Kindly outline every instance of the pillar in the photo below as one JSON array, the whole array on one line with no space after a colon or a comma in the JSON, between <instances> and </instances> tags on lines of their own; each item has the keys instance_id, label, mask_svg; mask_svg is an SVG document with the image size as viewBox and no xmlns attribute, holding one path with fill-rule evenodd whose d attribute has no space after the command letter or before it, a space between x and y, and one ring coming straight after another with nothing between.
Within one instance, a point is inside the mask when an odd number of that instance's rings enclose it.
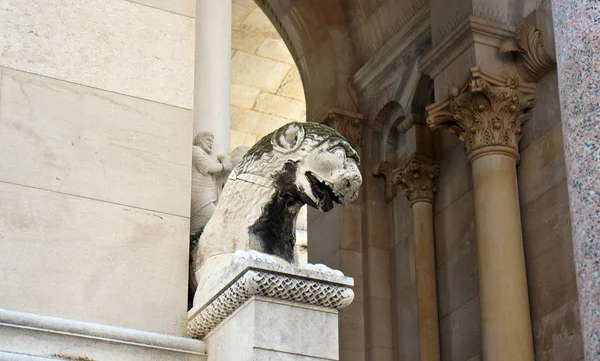
<instances>
[{"instance_id":1,"label":"pillar","mask_svg":"<svg viewBox=\"0 0 600 361\"><path fill-rule=\"evenodd\" d=\"M487 361L534 361L534 354L519 206L516 167L519 158L518 145L521 135L521 127L528 119L534 103L535 86L521 81L518 77L501 77L488 74L477 68L471 68L470 78L462 88L452 87L448 97L428 107L428 124L433 128L444 126L465 142L473 176L479 275L479 293L482 328L482 360Z\"/></svg>"},{"instance_id":2,"label":"pillar","mask_svg":"<svg viewBox=\"0 0 600 361\"><path fill-rule=\"evenodd\" d=\"M414 242L416 278L420 361L440 361L440 351L437 301L435 251L433 215L433 205L435 186L439 172L439 167L429 158L417 154L409 160L407 164L395 171L396 183L401 186L410 202L413 211L414 231Z\"/></svg>"},{"instance_id":3,"label":"pillar","mask_svg":"<svg viewBox=\"0 0 600 361\"><path fill-rule=\"evenodd\" d=\"M230 142L230 95L231 73L231 52L232 6L231 0L196 0L196 7L194 98L193 135L197 135L200 131L210 131L214 136L214 153L219 154L229 154Z\"/></svg>"},{"instance_id":4,"label":"pillar","mask_svg":"<svg viewBox=\"0 0 600 361\"><path fill-rule=\"evenodd\" d=\"M600 172L600 122L598 101L600 77L599 49L600 35L600 6L596 0L554 0L552 4L557 58L558 78L567 171L572 229L572 236L577 274L577 280L585 357L585 361L600 360L600 183L598 179Z\"/></svg>"}]
</instances>

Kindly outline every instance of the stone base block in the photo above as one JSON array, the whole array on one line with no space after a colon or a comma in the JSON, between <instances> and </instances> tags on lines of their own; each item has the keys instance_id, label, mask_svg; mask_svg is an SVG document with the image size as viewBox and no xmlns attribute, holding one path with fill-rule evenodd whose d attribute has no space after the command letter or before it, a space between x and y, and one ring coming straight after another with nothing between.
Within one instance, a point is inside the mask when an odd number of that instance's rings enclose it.
<instances>
[{"instance_id":1,"label":"stone base block","mask_svg":"<svg viewBox=\"0 0 600 361\"><path fill-rule=\"evenodd\" d=\"M122 361L141 361L150 360L173 361L205 361L206 344L202 341L191 339L135 330L19 312L0 309L0 360L41 360L45 358L63 360Z\"/></svg>"},{"instance_id":2,"label":"stone base block","mask_svg":"<svg viewBox=\"0 0 600 361\"><path fill-rule=\"evenodd\" d=\"M296 361L339 360L338 319L338 310L351 304L354 295L351 289L353 279L321 265L310 265L300 268L278 264L263 255L245 251L235 253L230 264L214 275L196 292L195 306L188 314L188 334L206 341L208 361L252 361L285 360Z\"/></svg>"},{"instance_id":3,"label":"stone base block","mask_svg":"<svg viewBox=\"0 0 600 361\"><path fill-rule=\"evenodd\" d=\"M206 336L208 361L256 361L279 360L299 361L328 360L338 360L338 311L321 307L307 307L289 302L282 302L262 297L253 297Z\"/></svg>"}]
</instances>

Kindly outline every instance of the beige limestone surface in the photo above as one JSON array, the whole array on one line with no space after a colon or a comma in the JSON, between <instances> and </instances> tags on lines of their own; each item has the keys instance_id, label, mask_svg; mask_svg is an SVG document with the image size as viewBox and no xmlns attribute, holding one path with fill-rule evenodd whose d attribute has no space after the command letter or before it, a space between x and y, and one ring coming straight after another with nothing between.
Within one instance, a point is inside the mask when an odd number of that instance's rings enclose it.
<instances>
[{"instance_id":1,"label":"beige limestone surface","mask_svg":"<svg viewBox=\"0 0 600 361\"><path fill-rule=\"evenodd\" d=\"M189 109L193 108L194 32L195 0L162 1L158 0L88 0L77 2L62 0L47 1L31 6L27 0L7 0L0 5L0 66L16 69L53 78ZM232 26L231 133L231 150L240 145L252 145L259 139L287 122L305 120L306 107L303 88L299 73L287 47L267 17L253 0L234 0L232 6ZM238 127L248 116L254 120L252 127Z\"/></svg>"},{"instance_id":2,"label":"beige limestone surface","mask_svg":"<svg viewBox=\"0 0 600 361\"><path fill-rule=\"evenodd\" d=\"M231 149L241 145L252 145L260 138L288 122L306 120L306 107L303 86L297 67L286 45L270 21L253 0L234 0L232 6L233 18L232 41L231 130Z\"/></svg>"},{"instance_id":3,"label":"beige limestone surface","mask_svg":"<svg viewBox=\"0 0 600 361\"><path fill-rule=\"evenodd\" d=\"M119 204L188 217L190 209L191 112L186 110L13 70L0 68L0 153L2 157L0 164L0 180Z\"/></svg>"},{"instance_id":4,"label":"beige limestone surface","mask_svg":"<svg viewBox=\"0 0 600 361\"><path fill-rule=\"evenodd\" d=\"M7 255L0 260L2 298L0 308L8 309L177 335L184 334L186 308L189 218L191 111L10 69L0 68L0 198L0 254Z\"/></svg>"},{"instance_id":5,"label":"beige limestone surface","mask_svg":"<svg viewBox=\"0 0 600 361\"><path fill-rule=\"evenodd\" d=\"M189 218L182 217L30 187L0 182L0 269L1 309L11 310L181 336L185 335L186 311Z\"/></svg>"},{"instance_id":6,"label":"beige limestone surface","mask_svg":"<svg viewBox=\"0 0 600 361\"><path fill-rule=\"evenodd\" d=\"M204 342L197 340L98 324L0 309L0 360L9 361L15 361L72 360L103 360L136 361L156 360L167 361L206 361L206 346Z\"/></svg>"},{"instance_id":7,"label":"beige limestone surface","mask_svg":"<svg viewBox=\"0 0 600 361\"><path fill-rule=\"evenodd\" d=\"M71 82L186 108L192 109L194 56L194 20L188 17L128 1L118 0L85 0L81 1L53 0L34 2L27 0L7 0L0 3L0 65Z\"/></svg>"}]
</instances>

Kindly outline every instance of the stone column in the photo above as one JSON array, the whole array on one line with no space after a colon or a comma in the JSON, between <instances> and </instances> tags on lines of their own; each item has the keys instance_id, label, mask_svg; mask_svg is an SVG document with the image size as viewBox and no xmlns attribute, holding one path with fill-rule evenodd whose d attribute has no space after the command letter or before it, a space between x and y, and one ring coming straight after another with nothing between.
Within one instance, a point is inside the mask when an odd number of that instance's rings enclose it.
<instances>
[{"instance_id":1,"label":"stone column","mask_svg":"<svg viewBox=\"0 0 600 361\"><path fill-rule=\"evenodd\" d=\"M595 0L556 0L552 2L558 70L558 77L569 190L569 195L573 234L572 235L577 273L579 299L585 356L585 361L600 360L600 183L598 179L600 172L600 122L598 101L600 76L600 65L598 61L600 50L598 46L600 39L600 7Z\"/></svg>"},{"instance_id":2,"label":"stone column","mask_svg":"<svg viewBox=\"0 0 600 361\"><path fill-rule=\"evenodd\" d=\"M229 154L230 142L230 94L231 72L231 51L232 5L231 0L196 0L195 62L194 85L194 114L193 133L195 137L201 131L210 131L214 136L214 153L219 154Z\"/></svg>"},{"instance_id":3,"label":"stone column","mask_svg":"<svg viewBox=\"0 0 600 361\"><path fill-rule=\"evenodd\" d=\"M429 158L417 154L410 159L406 165L395 171L393 176L394 182L402 187L412 206L414 225L414 236L418 317L420 361L440 361L440 355L436 281L436 272L433 215L433 205L435 186L439 172L439 167Z\"/></svg>"},{"instance_id":4,"label":"stone column","mask_svg":"<svg viewBox=\"0 0 600 361\"><path fill-rule=\"evenodd\" d=\"M443 125L465 142L469 160L473 170L479 277L479 292L482 328L482 359L486 361L534 361L534 354L520 216L516 170L516 165L519 159L518 145L522 126L530 117L530 110L534 105L535 86L510 77L505 78L484 73L478 68L472 68L470 78L462 88L451 88L449 96L428 107L428 122L432 129Z\"/></svg>"}]
</instances>

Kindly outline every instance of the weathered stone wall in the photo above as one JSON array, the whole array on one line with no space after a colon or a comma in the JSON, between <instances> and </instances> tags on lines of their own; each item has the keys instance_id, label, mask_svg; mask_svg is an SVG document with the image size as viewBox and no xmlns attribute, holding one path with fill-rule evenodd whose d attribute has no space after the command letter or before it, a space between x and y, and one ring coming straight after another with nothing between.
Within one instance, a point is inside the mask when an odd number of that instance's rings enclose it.
<instances>
[{"instance_id":1,"label":"weathered stone wall","mask_svg":"<svg viewBox=\"0 0 600 361\"><path fill-rule=\"evenodd\" d=\"M518 167L519 191L524 244L536 360L545 361L577 361L583 359L583 354L573 249L571 238L571 227L566 179L566 173L560 113L556 69L543 78L538 84L538 93L532 119L524 128L524 136L521 142L521 161Z\"/></svg>"},{"instance_id":2,"label":"weathered stone wall","mask_svg":"<svg viewBox=\"0 0 600 361\"><path fill-rule=\"evenodd\" d=\"M73 2L57 0L32 3L24 0L8 0L0 5L0 212L0 265L1 308L165 333L184 335L186 312L192 112L193 19L123 0Z\"/></svg>"},{"instance_id":3,"label":"weathered stone wall","mask_svg":"<svg viewBox=\"0 0 600 361\"><path fill-rule=\"evenodd\" d=\"M306 120L306 108L302 83L298 70L286 45L271 22L253 0L235 0L233 4L232 42L231 137L231 149L239 145L252 145L263 136L289 122Z\"/></svg>"},{"instance_id":4,"label":"weathered stone wall","mask_svg":"<svg viewBox=\"0 0 600 361\"><path fill-rule=\"evenodd\" d=\"M555 70L539 81L533 117L523 128L523 138L520 145L521 161L517 167L531 313L533 326L536 360L582 360L582 350L571 237L556 75ZM440 164L440 171L434 209L439 324L442 360L472 361L481 360L481 325L478 291L478 272L472 175L464 146L455 136L440 130L434 132L434 151ZM392 227L393 237L389 250L392 255L391 274L392 302L394 309L394 350L396 359L418 360L419 354L412 210L403 195L399 194L393 201ZM378 114L388 102L402 98L410 71L410 66L398 67L402 62L395 60L386 68L381 65L381 76L371 78L360 70L353 79L359 81L359 98L369 131L377 133L381 126L377 124ZM438 42L469 14L485 15L489 19L498 19L514 25L535 8L547 6L545 2L536 4L523 0L520 4L504 3L486 7L484 2L456 2L457 6L438 5L431 14L432 44ZM372 297L369 281L373 275L369 268L366 241L381 245L387 238L383 234L377 242L369 238L377 226L367 221L363 226L363 257L364 299ZM370 348L369 333L376 334L387 327L380 316L386 313L385 306L372 310L366 302L363 316L366 324L374 320L382 321L365 327L365 346ZM360 213L377 214L376 208L385 209L384 205L368 199L372 182L365 180L366 198ZM379 159L368 154L375 151L377 140L363 148L363 166L369 173ZM454 74L455 81L462 82L463 74ZM386 218L384 213L374 219ZM445 91L444 85L435 90ZM413 48L407 47L407 52L414 52ZM353 18L351 25L358 29ZM363 51L358 43L357 52Z\"/></svg>"},{"instance_id":5,"label":"weathered stone wall","mask_svg":"<svg viewBox=\"0 0 600 361\"><path fill-rule=\"evenodd\" d=\"M519 185L523 234L536 360L552 361L564 360L577 361L583 358L571 237L571 232L556 76L554 70L539 82L533 116L523 129L524 136L521 142L521 160L517 168ZM471 172L464 147L455 136L443 131L436 131L435 149L441 164L434 209L438 302L441 354L443 360L462 361L479 360L481 351L477 256L472 181ZM398 341L399 355L415 360L418 354L416 326L416 293L414 289L414 262L411 213L408 203L399 196L394 199L396 239L396 277L398 317Z\"/></svg>"},{"instance_id":6,"label":"weathered stone wall","mask_svg":"<svg viewBox=\"0 0 600 361\"><path fill-rule=\"evenodd\" d=\"M0 250L4 256L0 268L8 271L0 286L9 296L0 300L0 307L171 334L184 334L187 272L193 92L195 1L118 0L73 2L54 0L32 5L29 1L13 0L0 4L0 154L1 213ZM252 0L233 1L232 146L251 145L259 138L289 121L305 121L304 93L298 71L288 50L271 23ZM44 298L53 298L54 302L40 303Z\"/></svg>"}]
</instances>

